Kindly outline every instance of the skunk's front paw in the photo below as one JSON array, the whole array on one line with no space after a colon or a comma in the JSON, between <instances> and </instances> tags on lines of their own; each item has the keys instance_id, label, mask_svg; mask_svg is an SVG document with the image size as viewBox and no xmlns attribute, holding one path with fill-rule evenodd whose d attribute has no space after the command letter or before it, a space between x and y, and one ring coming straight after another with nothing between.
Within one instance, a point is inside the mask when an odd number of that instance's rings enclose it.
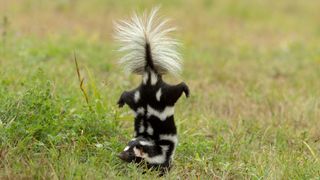
<instances>
[{"instance_id":1,"label":"skunk's front paw","mask_svg":"<svg viewBox=\"0 0 320 180\"><path fill-rule=\"evenodd\" d=\"M125 100L127 92L126 91L122 93L117 103L119 107L120 108L124 106L125 104Z\"/></svg>"},{"instance_id":2,"label":"skunk's front paw","mask_svg":"<svg viewBox=\"0 0 320 180\"><path fill-rule=\"evenodd\" d=\"M117 103L118 107L121 108L123 107L125 103L121 97Z\"/></svg>"}]
</instances>

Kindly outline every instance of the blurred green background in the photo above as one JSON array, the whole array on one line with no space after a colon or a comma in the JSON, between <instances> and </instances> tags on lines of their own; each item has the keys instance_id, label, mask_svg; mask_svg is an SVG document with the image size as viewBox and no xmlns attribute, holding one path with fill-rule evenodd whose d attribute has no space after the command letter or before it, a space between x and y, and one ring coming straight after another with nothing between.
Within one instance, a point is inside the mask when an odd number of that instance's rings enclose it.
<instances>
[{"instance_id":1,"label":"blurred green background","mask_svg":"<svg viewBox=\"0 0 320 180\"><path fill-rule=\"evenodd\" d=\"M174 167L165 178L182 179L315 179L320 176L320 130L320 82L320 1L265 0L197 0L158 1L60 0L55 1L43 0L0 0L0 179L55 179L156 178L156 172L143 173L143 169L120 161L116 156L132 136L133 128L133 116L128 108L118 109L115 104L122 91L136 87L140 81L140 76L124 74L116 61L121 57L116 51L116 45L113 40L113 21L130 17L135 10L140 13L161 4L160 15L172 18L171 24L178 27L178 31L173 35L184 44L180 50L184 60L184 71L180 80L167 75L164 80L174 83L185 81L191 89L191 99L181 98L176 108L176 122L179 133L179 145L175 156ZM80 89L73 57L75 52L84 81L84 88L88 95L88 105Z\"/></svg>"}]
</instances>

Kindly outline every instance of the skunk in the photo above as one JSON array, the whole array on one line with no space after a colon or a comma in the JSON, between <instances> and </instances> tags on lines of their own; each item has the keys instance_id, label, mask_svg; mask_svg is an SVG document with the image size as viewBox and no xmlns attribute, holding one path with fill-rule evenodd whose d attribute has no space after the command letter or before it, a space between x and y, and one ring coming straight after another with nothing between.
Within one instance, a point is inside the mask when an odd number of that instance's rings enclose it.
<instances>
[{"instance_id":1,"label":"skunk","mask_svg":"<svg viewBox=\"0 0 320 180\"><path fill-rule=\"evenodd\" d=\"M126 103L135 113L134 129L135 133L135 138L140 139L129 142L128 147L118 156L123 160L129 162L136 161L140 162L142 160L146 162L151 166L156 166L169 168L178 142L177 131L174 121L174 105L183 93L189 98L189 87L183 82L177 85L170 85L163 81L162 76L169 73L178 76L181 71L181 58L177 50L179 43L167 35L176 28L166 28L168 20L158 18L156 14L159 8L154 8L147 17L146 13L139 17L135 13L129 21L120 21L115 24L116 39L120 45L119 51L126 54L120 59L120 63L127 72L135 74L142 75L142 82L138 87L132 90L123 92L118 102L119 107L123 107Z\"/></svg>"}]
</instances>

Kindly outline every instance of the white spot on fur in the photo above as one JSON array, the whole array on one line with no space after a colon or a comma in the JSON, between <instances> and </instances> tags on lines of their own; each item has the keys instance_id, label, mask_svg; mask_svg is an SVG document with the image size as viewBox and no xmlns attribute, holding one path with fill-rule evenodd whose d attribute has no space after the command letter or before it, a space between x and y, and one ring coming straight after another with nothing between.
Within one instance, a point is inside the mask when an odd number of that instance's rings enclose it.
<instances>
[{"instance_id":1,"label":"white spot on fur","mask_svg":"<svg viewBox=\"0 0 320 180\"><path fill-rule=\"evenodd\" d=\"M161 154L156 156L150 157L149 157L147 153L143 153L142 156L148 163L155 164L161 164L165 162L166 160L166 152L168 151L169 147L167 146L161 146L162 152Z\"/></svg>"},{"instance_id":2,"label":"white spot on fur","mask_svg":"<svg viewBox=\"0 0 320 180\"><path fill-rule=\"evenodd\" d=\"M136 91L134 95L134 100L136 104L139 100L140 98L140 92L138 91Z\"/></svg>"},{"instance_id":3,"label":"white spot on fur","mask_svg":"<svg viewBox=\"0 0 320 180\"><path fill-rule=\"evenodd\" d=\"M143 155L142 151L135 147L134 146L133 150L136 157L143 157Z\"/></svg>"},{"instance_id":4,"label":"white spot on fur","mask_svg":"<svg viewBox=\"0 0 320 180\"><path fill-rule=\"evenodd\" d=\"M152 146L155 144L153 142L149 141L140 141L139 143L143 146Z\"/></svg>"},{"instance_id":5,"label":"white spot on fur","mask_svg":"<svg viewBox=\"0 0 320 180\"><path fill-rule=\"evenodd\" d=\"M143 84L146 84L148 80L149 76L149 75L146 71L143 76Z\"/></svg>"},{"instance_id":6,"label":"white spot on fur","mask_svg":"<svg viewBox=\"0 0 320 180\"><path fill-rule=\"evenodd\" d=\"M170 141L174 143L174 147L172 153L170 157L172 159L174 155L176 147L177 147L178 142L178 138L176 134L161 134L160 136L160 140L166 140Z\"/></svg>"},{"instance_id":7,"label":"white spot on fur","mask_svg":"<svg viewBox=\"0 0 320 180\"><path fill-rule=\"evenodd\" d=\"M130 147L128 146L126 146L123 151L125 151L129 150Z\"/></svg>"},{"instance_id":8,"label":"white spot on fur","mask_svg":"<svg viewBox=\"0 0 320 180\"><path fill-rule=\"evenodd\" d=\"M144 115L145 111L146 110L142 107L137 108L137 111L133 112L135 113L135 116L140 115L138 114Z\"/></svg>"},{"instance_id":9,"label":"white spot on fur","mask_svg":"<svg viewBox=\"0 0 320 180\"><path fill-rule=\"evenodd\" d=\"M175 146L177 145L178 141L177 135L173 134L174 135L170 134L160 134L160 140L167 140L173 142Z\"/></svg>"},{"instance_id":10,"label":"white spot on fur","mask_svg":"<svg viewBox=\"0 0 320 180\"><path fill-rule=\"evenodd\" d=\"M157 91L156 96L156 98L159 102L162 94L161 88Z\"/></svg>"},{"instance_id":11,"label":"white spot on fur","mask_svg":"<svg viewBox=\"0 0 320 180\"><path fill-rule=\"evenodd\" d=\"M139 133L143 133L145 129L144 124L143 126L143 121L140 122Z\"/></svg>"},{"instance_id":12,"label":"white spot on fur","mask_svg":"<svg viewBox=\"0 0 320 180\"><path fill-rule=\"evenodd\" d=\"M150 123L148 123L147 132L149 135L153 135L154 131Z\"/></svg>"},{"instance_id":13,"label":"white spot on fur","mask_svg":"<svg viewBox=\"0 0 320 180\"><path fill-rule=\"evenodd\" d=\"M137 109L137 113L142 114L143 116L145 109L142 107L140 107Z\"/></svg>"},{"instance_id":14,"label":"white spot on fur","mask_svg":"<svg viewBox=\"0 0 320 180\"><path fill-rule=\"evenodd\" d=\"M150 73L151 79L151 85L155 85L157 83L158 79L157 75L154 73L156 72L150 71L151 75Z\"/></svg>"},{"instance_id":15,"label":"white spot on fur","mask_svg":"<svg viewBox=\"0 0 320 180\"><path fill-rule=\"evenodd\" d=\"M173 106L169 106L165 107L165 109L161 112L157 110L156 110L149 105L147 107L147 113L148 111L147 116L150 117L152 115L158 117L161 121L165 121L167 117L169 117L173 115L174 113L174 108Z\"/></svg>"}]
</instances>

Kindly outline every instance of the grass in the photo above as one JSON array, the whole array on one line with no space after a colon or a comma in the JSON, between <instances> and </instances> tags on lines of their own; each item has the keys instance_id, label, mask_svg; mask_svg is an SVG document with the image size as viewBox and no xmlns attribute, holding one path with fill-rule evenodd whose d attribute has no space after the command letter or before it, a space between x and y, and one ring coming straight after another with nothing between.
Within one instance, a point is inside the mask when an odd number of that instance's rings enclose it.
<instances>
[{"instance_id":1,"label":"grass","mask_svg":"<svg viewBox=\"0 0 320 180\"><path fill-rule=\"evenodd\" d=\"M176 122L179 134L179 143L172 171L163 178L174 179L316 179L320 177L320 120L320 82L320 44L319 1L246 1L209 1L170 1L166 0L162 2L161 14L173 18L173 23L181 29L176 35L185 45L181 50L185 61L183 79L190 87L192 95L190 99L182 98L177 105L176 114ZM0 60L0 179L144 179L157 177L155 172L142 173L143 169L121 162L116 156L132 136L133 130L133 117L128 108L118 109L115 104L122 91L135 87L140 82L140 77L124 74L117 64L118 54L114 51L115 45L112 39L112 20L129 16L132 10L142 11L158 4L156 1L105 1L99 0L87 1L81 0L37 1L33 0L19 1L15 0L7 1L0 0L1 23ZM84 80L83 87L88 97L88 104L79 86L79 81L74 62L74 51L76 55L81 76ZM170 83L176 83L182 80L165 77Z\"/></svg>"}]
</instances>

